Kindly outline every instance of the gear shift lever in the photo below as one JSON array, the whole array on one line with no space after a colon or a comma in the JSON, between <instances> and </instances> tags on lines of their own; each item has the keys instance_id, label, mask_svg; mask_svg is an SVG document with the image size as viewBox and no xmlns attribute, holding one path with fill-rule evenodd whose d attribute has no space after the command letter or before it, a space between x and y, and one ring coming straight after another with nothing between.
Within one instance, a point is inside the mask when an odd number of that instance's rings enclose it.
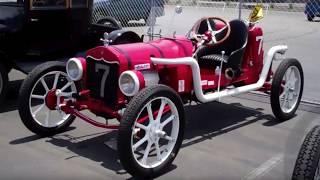
<instances>
[{"instance_id":1,"label":"gear shift lever","mask_svg":"<svg viewBox=\"0 0 320 180\"><path fill-rule=\"evenodd\" d=\"M218 87L218 94L220 91L221 77L223 65L223 61L221 61L220 66L219 74ZM225 51L221 51L222 59L224 59ZM218 100L220 103L220 96Z\"/></svg>"}]
</instances>

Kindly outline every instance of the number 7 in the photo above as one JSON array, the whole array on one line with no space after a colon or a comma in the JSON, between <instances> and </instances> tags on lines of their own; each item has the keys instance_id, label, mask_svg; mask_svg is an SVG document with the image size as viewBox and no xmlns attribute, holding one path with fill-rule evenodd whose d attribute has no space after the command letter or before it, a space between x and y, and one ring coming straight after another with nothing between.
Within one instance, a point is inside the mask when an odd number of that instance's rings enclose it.
<instances>
[{"instance_id":1,"label":"number 7","mask_svg":"<svg viewBox=\"0 0 320 180\"><path fill-rule=\"evenodd\" d=\"M260 41L259 45L258 54L259 55L260 55L262 48L263 40L263 36L257 36L256 39L256 41Z\"/></svg>"},{"instance_id":2,"label":"number 7","mask_svg":"<svg viewBox=\"0 0 320 180\"><path fill-rule=\"evenodd\" d=\"M101 80L100 95L103 99L104 97L105 93L104 95L106 81L110 71L110 67L106 65L100 64L96 64L95 67L95 72L97 72L98 74L99 70L104 70L104 72Z\"/></svg>"}]
</instances>

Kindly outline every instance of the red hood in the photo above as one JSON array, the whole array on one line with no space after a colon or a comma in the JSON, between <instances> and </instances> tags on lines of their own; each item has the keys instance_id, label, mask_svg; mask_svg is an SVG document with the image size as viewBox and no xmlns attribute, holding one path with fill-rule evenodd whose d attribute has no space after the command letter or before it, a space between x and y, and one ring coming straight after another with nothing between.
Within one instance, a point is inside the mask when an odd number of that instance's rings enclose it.
<instances>
[{"instance_id":1,"label":"red hood","mask_svg":"<svg viewBox=\"0 0 320 180\"><path fill-rule=\"evenodd\" d=\"M140 68L149 69L145 67L152 67L150 57L169 58L189 57L192 56L193 47L191 41L184 37L180 37L175 39L165 39L165 38L149 42L143 43L138 43L118 45L110 46L106 47L102 46L92 49L87 52L87 56L89 56L97 60L103 60L107 63L119 63L120 67L120 71L131 69L135 69L140 70ZM142 66L147 65L148 66Z\"/></svg>"}]
</instances>

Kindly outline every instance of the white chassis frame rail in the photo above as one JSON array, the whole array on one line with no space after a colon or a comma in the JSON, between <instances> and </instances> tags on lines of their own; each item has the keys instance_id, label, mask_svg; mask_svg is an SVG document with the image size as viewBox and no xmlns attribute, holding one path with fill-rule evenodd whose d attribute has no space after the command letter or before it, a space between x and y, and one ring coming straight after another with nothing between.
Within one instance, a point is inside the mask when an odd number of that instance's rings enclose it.
<instances>
[{"instance_id":1,"label":"white chassis frame rail","mask_svg":"<svg viewBox=\"0 0 320 180\"><path fill-rule=\"evenodd\" d=\"M200 68L198 64L197 60L192 57L178 58L173 59L157 58L151 58L151 60L154 64L173 65L188 65L191 67L192 71L194 87L194 90L197 98L200 102L204 103L213 101L223 97L240 94L240 93L244 93L260 89L264 84L268 75L271 65L275 55L278 53L283 54L287 51L288 47L285 45L279 45L273 47L268 51L266 59L259 79L257 83L244 86L232 89L228 89L218 92L217 92L206 94L203 93L201 83Z\"/></svg>"}]
</instances>

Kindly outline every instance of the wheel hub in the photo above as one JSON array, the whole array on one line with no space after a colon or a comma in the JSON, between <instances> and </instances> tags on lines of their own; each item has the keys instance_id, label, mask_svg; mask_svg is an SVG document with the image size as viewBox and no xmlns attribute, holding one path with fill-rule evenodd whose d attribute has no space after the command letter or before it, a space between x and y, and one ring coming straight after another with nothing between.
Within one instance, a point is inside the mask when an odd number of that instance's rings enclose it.
<instances>
[{"instance_id":1,"label":"wheel hub","mask_svg":"<svg viewBox=\"0 0 320 180\"><path fill-rule=\"evenodd\" d=\"M163 132L160 126L160 123L154 122L150 125L148 136L149 134L149 139L154 142L155 142L160 138L162 134L165 134L165 132Z\"/></svg>"},{"instance_id":2,"label":"wheel hub","mask_svg":"<svg viewBox=\"0 0 320 180\"><path fill-rule=\"evenodd\" d=\"M46 106L51 110L55 110L57 105L57 101L56 90L54 89L52 90L51 90L46 94L45 101Z\"/></svg>"},{"instance_id":3,"label":"wheel hub","mask_svg":"<svg viewBox=\"0 0 320 180\"><path fill-rule=\"evenodd\" d=\"M289 84L286 92L288 94L287 98L290 99L292 99L295 93L295 89L293 85L291 84Z\"/></svg>"},{"instance_id":4,"label":"wheel hub","mask_svg":"<svg viewBox=\"0 0 320 180\"><path fill-rule=\"evenodd\" d=\"M289 85L289 91L292 92L296 89L291 85L290 87Z\"/></svg>"}]
</instances>

